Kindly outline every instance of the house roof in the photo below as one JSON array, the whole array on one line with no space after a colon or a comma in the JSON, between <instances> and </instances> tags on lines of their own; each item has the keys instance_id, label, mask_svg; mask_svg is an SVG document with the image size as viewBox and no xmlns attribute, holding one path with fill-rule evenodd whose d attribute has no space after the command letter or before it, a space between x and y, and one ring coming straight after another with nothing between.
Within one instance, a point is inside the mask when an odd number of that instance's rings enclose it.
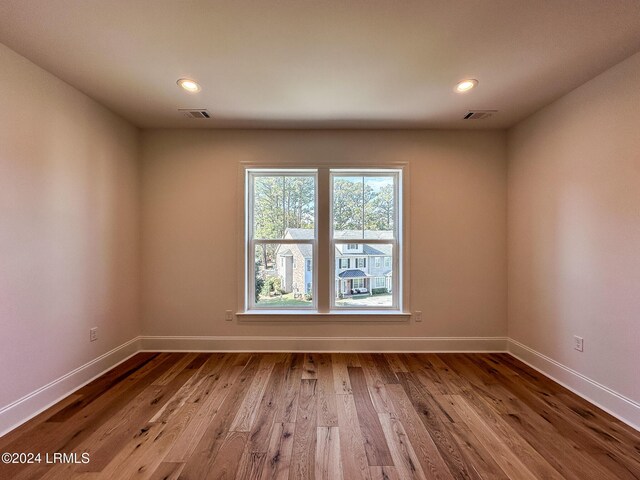
<instances>
[{"instance_id":1,"label":"house roof","mask_svg":"<svg viewBox=\"0 0 640 480\"><path fill-rule=\"evenodd\" d=\"M391 255L392 247L391 245L383 244L377 244L374 246L367 244L363 244L363 253L366 255L376 255L389 256ZM345 253L343 251L343 256Z\"/></svg>"},{"instance_id":2,"label":"house roof","mask_svg":"<svg viewBox=\"0 0 640 480\"><path fill-rule=\"evenodd\" d=\"M298 248L300 252L303 257L308 258L312 257L313 246L309 244L301 244L297 245L291 245L294 247Z\"/></svg>"},{"instance_id":3,"label":"house roof","mask_svg":"<svg viewBox=\"0 0 640 480\"><path fill-rule=\"evenodd\" d=\"M376 244L375 245L363 244L363 252L338 252L340 256L356 256L369 255L390 256L392 252L392 246L385 244ZM315 238L313 229L293 228L288 228L285 233L285 239L303 240ZM393 232L389 231L377 231L365 230L365 237L368 239L388 239L392 238ZM288 246L286 252L290 253L290 248L297 248L302 256L306 258L312 257L312 245L308 244L296 244ZM335 231L336 238L344 239L355 238L362 235L362 231L356 230Z\"/></svg>"},{"instance_id":4,"label":"house roof","mask_svg":"<svg viewBox=\"0 0 640 480\"><path fill-rule=\"evenodd\" d=\"M338 273L338 277L342 279L353 278L365 278L369 276L362 271L363 270L355 269L350 269L344 271L339 274Z\"/></svg>"},{"instance_id":5,"label":"house roof","mask_svg":"<svg viewBox=\"0 0 640 480\"><path fill-rule=\"evenodd\" d=\"M294 228L287 228L285 232L284 238L291 239L314 239L314 229Z\"/></svg>"},{"instance_id":6,"label":"house roof","mask_svg":"<svg viewBox=\"0 0 640 480\"><path fill-rule=\"evenodd\" d=\"M285 234L285 238L296 239L314 239L314 229L294 228L287 228ZM343 240L350 239L363 239L363 230L336 230L334 233L334 238ZM393 231L364 230L364 239L393 239Z\"/></svg>"}]
</instances>

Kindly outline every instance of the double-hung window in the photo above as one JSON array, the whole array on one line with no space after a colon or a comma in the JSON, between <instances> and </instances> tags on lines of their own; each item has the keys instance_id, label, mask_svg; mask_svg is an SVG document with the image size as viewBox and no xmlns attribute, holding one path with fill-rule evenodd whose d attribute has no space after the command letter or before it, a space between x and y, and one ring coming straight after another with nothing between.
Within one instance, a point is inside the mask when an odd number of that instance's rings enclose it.
<instances>
[{"instance_id":1,"label":"double-hung window","mask_svg":"<svg viewBox=\"0 0 640 480\"><path fill-rule=\"evenodd\" d=\"M313 170L249 170L247 180L247 259L246 303L250 309L316 309L314 264L317 255L316 214L316 194L317 172Z\"/></svg>"},{"instance_id":2,"label":"double-hung window","mask_svg":"<svg viewBox=\"0 0 640 480\"><path fill-rule=\"evenodd\" d=\"M399 289L390 292L378 289L376 280L367 267L366 258L377 257L390 257L390 269L387 275L391 277L394 284L398 284L401 261L401 226L400 204L401 172L397 170L368 170L335 169L331 171L331 233L330 237L331 251L338 259L355 249L362 256L357 258L356 269L332 272L333 292L330 305L332 310L398 310L402 307Z\"/></svg>"},{"instance_id":3,"label":"double-hung window","mask_svg":"<svg viewBox=\"0 0 640 480\"><path fill-rule=\"evenodd\" d=\"M269 311L296 310L323 313L335 311L378 311L402 312L402 169L348 169L319 166L305 169L277 168L245 168L245 276L244 311ZM395 288L382 288L388 284Z\"/></svg>"}]
</instances>

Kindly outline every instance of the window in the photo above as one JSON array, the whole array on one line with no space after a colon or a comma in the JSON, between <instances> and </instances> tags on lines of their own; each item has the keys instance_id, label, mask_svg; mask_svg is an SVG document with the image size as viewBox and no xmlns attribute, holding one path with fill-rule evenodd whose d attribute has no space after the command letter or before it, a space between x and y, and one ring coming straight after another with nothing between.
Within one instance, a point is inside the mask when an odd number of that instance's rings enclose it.
<instances>
[{"instance_id":1,"label":"window","mask_svg":"<svg viewBox=\"0 0 640 480\"><path fill-rule=\"evenodd\" d=\"M273 170L249 170L247 177L247 235L248 239L247 302L249 309L281 309L294 308L298 309L315 308L315 295L308 297L302 296L298 286L310 284L313 291L314 278L305 279L305 272L299 271L303 268L310 272L316 253L316 170L277 171ZM295 258L308 260L295 262ZM279 265L278 269L273 269L272 265Z\"/></svg>"},{"instance_id":2,"label":"window","mask_svg":"<svg viewBox=\"0 0 640 480\"><path fill-rule=\"evenodd\" d=\"M402 169L339 169L320 167L311 169L247 168L245 178L245 279L244 300L246 310L309 310L325 313L335 310L388 310L396 312L402 310L402 207L401 203Z\"/></svg>"},{"instance_id":3,"label":"window","mask_svg":"<svg viewBox=\"0 0 640 480\"><path fill-rule=\"evenodd\" d=\"M332 251L339 251L345 243L350 251L357 244L357 251L374 258L374 265L380 266L381 258L388 257L392 277L398 279L398 269L390 266L400 264L401 245L400 240L400 185L401 173L397 170L376 171L366 170L331 170L331 177L331 233ZM399 291L391 293L378 291L374 296L369 285L376 285L375 278L353 279L354 288L367 288L368 295L351 296L338 294L333 296L331 306L337 309L399 309L401 301ZM345 275L339 272L333 272L334 287L332 291L339 292L337 285ZM356 268L366 270L366 258L356 258ZM380 289L384 287L386 281L383 277Z\"/></svg>"}]
</instances>

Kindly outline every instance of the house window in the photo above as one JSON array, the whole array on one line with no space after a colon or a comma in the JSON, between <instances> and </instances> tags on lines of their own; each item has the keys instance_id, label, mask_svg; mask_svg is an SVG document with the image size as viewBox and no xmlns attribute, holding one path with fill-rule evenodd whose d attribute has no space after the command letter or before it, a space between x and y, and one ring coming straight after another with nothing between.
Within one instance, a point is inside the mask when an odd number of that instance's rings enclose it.
<instances>
[{"instance_id":1,"label":"house window","mask_svg":"<svg viewBox=\"0 0 640 480\"><path fill-rule=\"evenodd\" d=\"M385 277L375 277L374 287L377 288L383 288L386 286L386 282Z\"/></svg>"},{"instance_id":2,"label":"house window","mask_svg":"<svg viewBox=\"0 0 640 480\"><path fill-rule=\"evenodd\" d=\"M244 311L260 310L307 309L323 313L339 310L389 310L395 312L402 311L402 263L402 169L338 169L320 166L306 169L274 168L245 168L245 266ZM376 292L375 302L367 295L349 296L349 288L367 288L371 294L371 288L381 288L381 282L395 285L393 293ZM378 268L384 263L386 278L368 277L353 278L354 269L362 270L367 276L367 257Z\"/></svg>"},{"instance_id":3,"label":"house window","mask_svg":"<svg viewBox=\"0 0 640 480\"><path fill-rule=\"evenodd\" d=\"M303 267L311 272L311 265L316 254L316 182L317 172L313 170L248 170L247 181L247 255L248 264L247 273L246 302L249 309L311 309L316 307L315 298L304 298L298 290L298 282L304 278ZM276 273L267 267L280 257L280 270ZM313 279L311 279L311 289L313 289Z\"/></svg>"},{"instance_id":4,"label":"house window","mask_svg":"<svg viewBox=\"0 0 640 480\"><path fill-rule=\"evenodd\" d=\"M400 224L401 220L401 170L331 170L331 233L332 251L339 252L339 245L346 245L346 250L352 250L355 243L357 251L374 258L374 265L379 267L383 258L388 258L396 286L398 276L402 249ZM331 306L336 309L384 309L399 310L401 306L401 292L397 289L393 293L377 295L373 304L366 296L357 298L333 296ZM356 269L366 269L366 258L356 258ZM361 288L365 286L365 279L353 279L353 288ZM335 272L331 275L336 283L342 279L339 272ZM384 288L385 278L379 288ZM335 285L330 291L336 291Z\"/></svg>"}]
</instances>

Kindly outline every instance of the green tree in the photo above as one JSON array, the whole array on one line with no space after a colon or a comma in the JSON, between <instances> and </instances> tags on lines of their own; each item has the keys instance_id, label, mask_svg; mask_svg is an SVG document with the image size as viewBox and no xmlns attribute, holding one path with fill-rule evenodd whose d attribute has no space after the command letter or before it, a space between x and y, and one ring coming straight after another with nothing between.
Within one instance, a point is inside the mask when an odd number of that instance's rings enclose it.
<instances>
[{"instance_id":1,"label":"green tree","mask_svg":"<svg viewBox=\"0 0 640 480\"><path fill-rule=\"evenodd\" d=\"M259 270L260 264L256 261L255 268L255 302L257 303L259 300L264 284L264 280L260 274L260 268Z\"/></svg>"},{"instance_id":2,"label":"green tree","mask_svg":"<svg viewBox=\"0 0 640 480\"><path fill-rule=\"evenodd\" d=\"M367 226L368 229L383 230L393 230L394 210L394 190L393 185L389 184L381 187L371 202L371 210L373 214L367 217L370 223Z\"/></svg>"},{"instance_id":3,"label":"green tree","mask_svg":"<svg viewBox=\"0 0 640 480\"><path fill-rule=\"evenodd\" d=\"M333 204L333 218L335 230L362 230L363 226L363 210L362 183L353 181L351 177L338 177L334 179Z\"/></svg>"}]
</instances>

